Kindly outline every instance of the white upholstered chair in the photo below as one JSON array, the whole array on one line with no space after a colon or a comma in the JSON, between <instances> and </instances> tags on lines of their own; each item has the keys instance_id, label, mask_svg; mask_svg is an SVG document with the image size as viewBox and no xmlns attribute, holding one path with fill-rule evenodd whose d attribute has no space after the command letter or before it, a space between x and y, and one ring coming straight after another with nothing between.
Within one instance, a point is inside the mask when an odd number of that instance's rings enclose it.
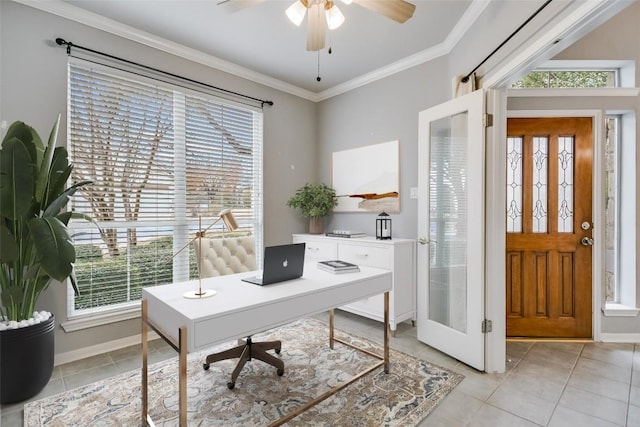
<instances>
[{"instance_id":1,"label":"white upholstered chair","mask_svg":"<svg viewBox=\"0 0 640 427\"><path fill-rule=\"evenodd\" d=\"M242 237L222 238L213 238L203 237L201 242L202 248L202 258L200 258L198 240L194 241L197 259L202 264L198 266L201 270L201 274L203 278L256 270L255 241L254 236L240 236Z\"/></svg>"},{"instance_id":2,"label":"white upholstered chair","mask_svg":"<svg viewBox=\"0 0 640 427\"><path fill-rule=\"evenodd\" d=\"M200 242L194 241L198 263L202 278L256 270L255 241L253 235L227 238L213 238L203 237ZM273 350L279 355L281 348L281 341L253 342L250 336L243 340L239 340L239 345L228 350L208 355L203 366L206 371L210 364L221 360L239 358L238 363L232 374L231 379L227 384L229 389L233 389L238 376L245 364L253 358L260 360L277 368L277 375L282 376L284 372L284 362L279 358L274 356L266 351ZM202 248L202 258L199 252L200 244Z\"/></svg>"}]
</instances>

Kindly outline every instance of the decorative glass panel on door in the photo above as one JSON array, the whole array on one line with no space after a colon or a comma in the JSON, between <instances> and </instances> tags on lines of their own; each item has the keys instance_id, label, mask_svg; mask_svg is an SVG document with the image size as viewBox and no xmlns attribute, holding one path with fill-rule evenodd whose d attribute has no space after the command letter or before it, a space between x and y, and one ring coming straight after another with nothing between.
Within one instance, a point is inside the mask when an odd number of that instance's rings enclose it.
<instances>
[{"instance_id":1,"label":"decorative glass panel on door","mask_svg":"<svg viewBox=\"0 0 640 427\"><path fill-rule=\"evenodd\" d=\"M516 233L522 232L522 190L523 164L522 166L523 152L523 137L509 137L507 140L507 232Z\"/></svg>"},{"instance_id":2,"label":"decorative glass panel on door","mask_svg":"<svg viewBox=\"0 0 640 427\"><path fill-rule=\"evenodd\" d=\"M533 137L533 178L532 182L533 186L533 204L532 202L533 230L534 233L545 233L547 230L547 217L548 205L547 198L548 176L548 137Z\"/></svg>"},{"instance_id":3,"label":"decorative glass panel on door","mask_svg":"<svg viewBox=\"0 0 640 427\"><path fill-rule=\"evenodd\" d=\"M562 136L558 138L558 232L573 233L573 204L573 192L574 184L573 180L574 170L574 136Z\"/></svg>"},{"instance_id":4,"label":"decorative glass panel on door","mask_svg":"<svg viewBox=\"0 0 640 427\"><path fill-rule=\"evenodd\" d=\"M429 318L466 334L467 292L467 219L468 215L467 168L468 113L464 112L453 116L440 119L431 123L430 152L429 200L430 248L429 271Z\"/></svg>"}]
</instances>

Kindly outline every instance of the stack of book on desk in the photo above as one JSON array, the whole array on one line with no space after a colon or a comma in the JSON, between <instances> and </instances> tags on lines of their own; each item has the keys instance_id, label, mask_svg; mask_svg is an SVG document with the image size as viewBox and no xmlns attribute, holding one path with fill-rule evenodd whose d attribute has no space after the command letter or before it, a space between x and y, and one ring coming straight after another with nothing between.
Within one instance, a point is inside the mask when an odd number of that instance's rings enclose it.
<instances>
[{"instance_id":1,"label":"stack of book on desk","mask_svg":"<svg viewBox=\"0 0 640 427\"><path fill-rule=\"evenodd\" d=\"M331 272L335 274L347 273L352 272L356 272L360 271L358 265L343 261L339 260L329 260L327 261L319 261L317 265L320 269Z\"/></svg>"},{"instance_id":2,"label":"stack of book on desk","mask_svg":"<svg viewBox=\"0 0 640 427\"><path fill-rule=\"evenodd\" d=\"M338 230L336 229L331 232L324 233L329 237L336 237L351 238L366 237L366 233L360 231L346 230Z\"/></svg>"}]
</instances>

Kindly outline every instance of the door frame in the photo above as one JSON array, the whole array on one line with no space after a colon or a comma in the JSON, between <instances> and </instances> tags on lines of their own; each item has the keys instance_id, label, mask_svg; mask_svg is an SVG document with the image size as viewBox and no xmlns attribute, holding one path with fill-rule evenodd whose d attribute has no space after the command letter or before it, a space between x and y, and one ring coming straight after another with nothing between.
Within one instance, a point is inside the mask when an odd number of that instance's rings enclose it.
<instances>
[{"instance_id":1,"label":"door frame","mask_svg":"<svg viewBox=\"0 0 640 427\"><path fill-rule=\"evenodd\" d=\"M508 88L515 79L561 51L594 28L626 7L629 3L598 0L594 2L579 4L574 12L567 16L560 17L558 21L551 21L523 44L502 57L502 61L487 70L480 69L480 86L486 89L486 112L493 115L493 125L485 129L486 144L485 195L487 201L485 211L486 253L505 253L506 243L506 137L507 103ZM503 257L485 257L485 317L493 322L492 333L486 334L485 351L486 372L497 373L505 372L506 362L506 310L505 263ZM594 184L603 181L601 167L602 157L598 150L594 150ZM594 222L602 223L602 209L597 209L595 202L602 203L603 183L599 190L594 192ZM601 247L596 248L595 241L603 243L603 231L594 231L594 261L603 259ZM593 315L593 340L599 340L601 336L600 325L600 312ZM594 140L601 141L604 130L600 120L595 120L593 131ZM562 110L555 113L575 115L577 110ZM593 292L594 299L600 296L601 284ZM602 111L587 110L593 118L598 113L602 118ZM594 300L594 312L602 303ZM595 270L592 276L595 283L598 274ZM541 116L552 111L539 111ZM600 260L600 270L603 264Z\"/></svg>"},{"instance_id":2,"label":"door frame","mask_svg":"<svg viewBox=\"0 0 640 427\"><path fill-rule=\"evenodd\" d=\"M599 110L507 110L507 118L534 118L557 117L592 117L592 146L593 152L592 175L592 207L593 235L594 243L592 249L592 338L595 342L600 340L600 328L601 318L600 314L603 286L605 251L604 245L605 241L604 231L605 225L604 220L605 216L604 195L604 139L603 112Z\"/></svg>"}]
</instances>

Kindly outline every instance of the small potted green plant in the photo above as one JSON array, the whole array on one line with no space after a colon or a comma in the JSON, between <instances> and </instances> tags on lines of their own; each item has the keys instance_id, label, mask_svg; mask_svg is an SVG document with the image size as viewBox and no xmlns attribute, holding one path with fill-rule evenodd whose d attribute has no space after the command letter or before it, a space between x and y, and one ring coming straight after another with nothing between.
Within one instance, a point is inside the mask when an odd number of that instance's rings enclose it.
<instances>
[{"instance_id":1,"label":"small potted green plant","mask_svg":"<svg viewBox=\"0 0 640 427\"><path fill-rule=\"evenodd\" d=\"M55 147L60 119L59 115L46 146L33 128L20 121L15 122L9 127L0 147L0 388L0 403L5 404L24 400L38 393L49 381L53 367L54 355L54 317L50 312L35 312L37 299L53 280L66 284L68 277L77 293L73 270L75 251L67 226L71 218L91 219L89 217L64 210L71 196L81 187L92 182L82 181L67 188L67 182L72 170L65 147Z\"/></svg>"},{"instance_id":2,"label":"small potted green plant","mask_svg":"<svg viewBox=\"0 0 640 427\"><path fill-rule=\"evenodd\" d=\"M306 183L304 186L297 190L295 194L288 200L287 206L294 208L300 209L303 217L310 219L309 226L309 233L314 234L321 234L323 231L323 220L338 203L337 197L334 189L323 183L317 184Z\"/></svg>"}]
</instances>

